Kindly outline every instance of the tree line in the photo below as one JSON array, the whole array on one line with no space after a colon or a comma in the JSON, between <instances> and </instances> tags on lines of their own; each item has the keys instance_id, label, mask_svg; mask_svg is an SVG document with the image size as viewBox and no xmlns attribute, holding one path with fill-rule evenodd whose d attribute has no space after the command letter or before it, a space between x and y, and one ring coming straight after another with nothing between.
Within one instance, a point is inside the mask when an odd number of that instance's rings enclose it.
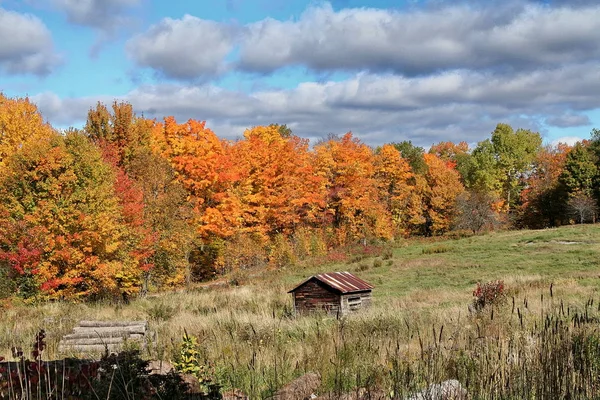
<instances>
[{"instance_id":1,"label":"tree line","mask_svg":"<svg viewBox=\"0 0 600 400\"><path fill-rule=\"evenodd\" d=\"M210 278L219 273L261 265L277 268L351 244L392 241L413 235L440 235L453 230L481 231L498 227L543 227L594 220L599 197L600 131L594 130L590 139L573 145L543 146L539 133L499 124L489 137L472 149L465 143L440 142L427 151L406 141L371 148L349 133L324 139L311 147L307 140L294 135L286 125L257 126L247 129L239 140L222 140L201 121L178 122L171 116L159 121L137 116L130 103L98 104L89 111L85 128L59 132L47 123L28 98L10 98L0 95L0 283L2 291L30 300L128 298L142 292Z\"/></svg>"}]
</instances>

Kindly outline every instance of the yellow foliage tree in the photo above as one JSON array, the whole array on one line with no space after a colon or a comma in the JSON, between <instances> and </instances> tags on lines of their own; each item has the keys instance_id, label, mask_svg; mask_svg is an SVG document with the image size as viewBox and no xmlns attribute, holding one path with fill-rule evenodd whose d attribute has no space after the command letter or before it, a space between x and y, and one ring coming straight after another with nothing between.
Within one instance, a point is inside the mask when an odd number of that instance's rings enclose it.
<instances>
[{"instance_id":1,"label":"yellow foliage tree","mask_svg":"<svg viewBox=\"0 0 600 400\"><path fill-rule=\"evenodd\" d=\"M6 158L22 147L28 142L34 142L50 137L54 132L51 126L43 121L43 117L38 110L36 105L30 102L28 98L18 98L12 99L7 97L0 93L0 172L5 163Z\"/></svg>"}]
</instances>

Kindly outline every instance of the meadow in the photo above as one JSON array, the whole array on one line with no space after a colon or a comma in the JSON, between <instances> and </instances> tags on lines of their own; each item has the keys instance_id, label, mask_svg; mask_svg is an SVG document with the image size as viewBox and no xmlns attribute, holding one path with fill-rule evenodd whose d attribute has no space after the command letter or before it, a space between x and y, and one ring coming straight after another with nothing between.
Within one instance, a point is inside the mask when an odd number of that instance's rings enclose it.
<instances>
[{"instance_id":1,"label":"meadow","mask_svg":"<svg viewBox=\"0 0 600 400\"><path fill-rule=\"evenodd\" d=\"M553 229L494 232L490 234L403 240L392 246L360 246L275 270L243 270L214 283L137 299L128 304L77 304L56 302L31 306L12 302L0 309L0 355L10 359L13 346L27 348L40 327L46 330L48 347L44 359L58 358L58 340L81 319L148 319L155 337L143 352L144 359L172 360L177 354L185 331L198 338L200 364L207 366L205 374L226 389L238 388L253 398L268 397L284 384L308 372L317 372L323 379L318 393L333 399L362 388L364 393L401 399L444 379L458 379L473 398L492 399L600 398L600 334L597 327L600 320L600 225L579 225ZM375 285L373 308L339 320L322 315L295 318L289 290L306 277L323 271L351 271ZM506 290L505 300L472 315L468 310L476 283L503 279Z\"/></svg>"}]
</instances>

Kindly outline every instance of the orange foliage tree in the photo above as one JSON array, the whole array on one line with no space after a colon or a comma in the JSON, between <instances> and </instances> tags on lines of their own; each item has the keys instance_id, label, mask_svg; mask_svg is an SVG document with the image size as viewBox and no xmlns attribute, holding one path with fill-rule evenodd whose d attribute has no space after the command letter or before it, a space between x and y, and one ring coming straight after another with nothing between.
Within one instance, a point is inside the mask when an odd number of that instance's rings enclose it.
<instances>
[{"instance_id":1,"label":"orange foliage tree","mask_svg":"<svg viewBox=\"0 0 600 400\"><path fill-rule=\"evenodd\" d=\"M229 159L234 160L233 168L236 177L231 181L233 193L241 209L242 232L255 232L265 237L278 233L289 235L299 226L313 225L318 222L325 205L324 198L324 179L315 173L311 155L308 150L308 141L292 135L283 137L277 124L269 126L259 126L245 131L243 140L237 141L228 150Z\"/></svg>"},{"instance_id":2,"label":"orange foliage tree","mask_svg":"<svg viewBox=\"0 0 600 400\"><path fill-rule=\"evenodd\" d=\"M407 234L407 222L413 219L415 213L420 215L421 209L414 209L415 203L410 196L414 191L414 176L408 163L401 155L394 145L386 144L377 153L374 160L375 172L375 177L378 183L379 194L382 204L385 204L387 210L392 216L398 233Z\"/></svg>"},{"instance_id":3,"label":"orange foliage tree","mask_svg":"<svg viewBox=\"0 0 600 400\"><path fill-rule=\"evenodd\" d=\"M534 228L539 228L559 225L564 217L565 194L561 192L560 177L563 172L567 156L573 147L566 144L560 143L555 146L547 146L541 149L536 156L532 173L528 176L525 182L525 188L521 193L520 221L523 225Z\"/></svg>"},{"instance_id":4,"label":"orange foliage tree","mask_svg":"<svg viewBox=\"0 0 600 400\"><path fill-rule=\"evenodd\" d=\"M424 191L423 195L425 208L426 228L426 233L435 234L439 234L449 230L453 219L454 219L456 199L464 190L459 173L456 171L454 163L450 161L445 161L433 154L424 154L424 159L428 168L425 178L427 183L427 187Z\"/></svg>"},{"instance_id":5,"label":"orange foliage tree","mask_svg":"<svg viewBox=\"0 0 600 400\"><path fill-rule=\"evenodd\" d=\"M373 153L372 149L353 137L351 133L347 133L340 139L331 139L316 146L315 149L317 160L318 173L327 180L327 214L330 218L333 227L337 233L339 243L343 244L348 239L365 239L369 237L391 239L394 233L393 224L390 213L386 210L386 206L380 200Z\"/></svg>"}]
</instances>

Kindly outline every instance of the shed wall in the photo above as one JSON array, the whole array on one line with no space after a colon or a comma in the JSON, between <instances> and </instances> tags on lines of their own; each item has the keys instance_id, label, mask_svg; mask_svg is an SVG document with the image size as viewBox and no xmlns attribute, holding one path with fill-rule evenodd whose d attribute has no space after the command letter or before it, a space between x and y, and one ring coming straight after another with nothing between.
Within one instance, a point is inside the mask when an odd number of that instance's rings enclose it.
<instances>
[{"instance_id":1,"label":"shed wall","mask_svg":"<svg viewBox=\"0 0 600 400\"><path fill-rule=\"evenodd\" d=\"M325 310L333 314L337 314L340 309L341 296L330 289L319 281L315 280L312 280L307 282L293 292L294 298L295 309L297 313L302 313L320 310Z\"/></svg>"},{"instance_id":2,"label":"shed wall","mask_svg":"<svg viewBox=\"0 0 600 400\"><path fill-rule=\"evenodd\" d=\"M341 302L342 314L346 314L350 312L357 311L363 308L369 308L372 302L372 291L365 291L367 292L350 293L342 295Z\"/></svg>"}]
</instances>

